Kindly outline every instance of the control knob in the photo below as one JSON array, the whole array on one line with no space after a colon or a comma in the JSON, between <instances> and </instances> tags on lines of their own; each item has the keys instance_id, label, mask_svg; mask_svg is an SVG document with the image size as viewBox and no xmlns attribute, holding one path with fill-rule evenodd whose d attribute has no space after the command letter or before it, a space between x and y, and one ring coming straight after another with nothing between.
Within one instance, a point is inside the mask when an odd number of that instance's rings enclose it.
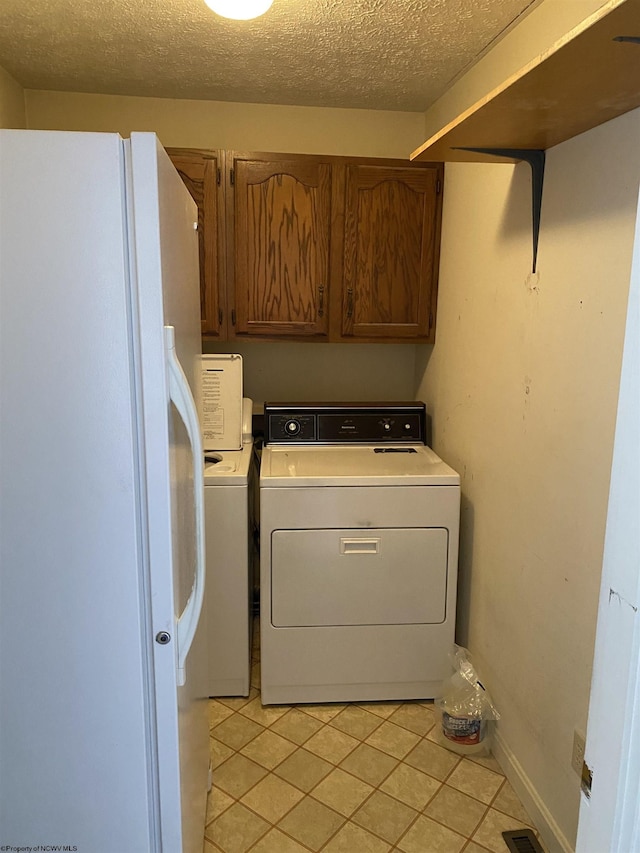
<instances>
[{"instance_id":1,"label":"control knob","mask_svg":"<svg viewBox=\"0 0 640 853\"><path fill-rule=\"evenodd\" d=\"M292 436L297 435L300 431L301 427L300 422L296 419L290 419L286 421L284 428L287 435Z\"/></svg>"}]
</instances>

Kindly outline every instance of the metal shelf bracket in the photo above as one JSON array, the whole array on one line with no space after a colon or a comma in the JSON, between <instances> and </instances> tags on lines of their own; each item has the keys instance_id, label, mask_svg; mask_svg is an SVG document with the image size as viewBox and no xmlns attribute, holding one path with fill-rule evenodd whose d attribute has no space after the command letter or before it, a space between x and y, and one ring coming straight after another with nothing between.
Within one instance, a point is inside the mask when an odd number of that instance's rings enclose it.
<instances>
[{"instance_id":1,"label":"metal shelf bracket","mask_svg":"<svg viewBox=\"0 0 640 853\"><path fill-rule=\"evenodd\" d=\"M456 150L461 150L518 160L524 160L530 164L532 175L532 220L533 242L533 254L532 273L536 272L537 257L540 226L540 222L545 161L545 151L541 149L482 148L468 147L461 147Z\"/></svg>"}]
</instances>

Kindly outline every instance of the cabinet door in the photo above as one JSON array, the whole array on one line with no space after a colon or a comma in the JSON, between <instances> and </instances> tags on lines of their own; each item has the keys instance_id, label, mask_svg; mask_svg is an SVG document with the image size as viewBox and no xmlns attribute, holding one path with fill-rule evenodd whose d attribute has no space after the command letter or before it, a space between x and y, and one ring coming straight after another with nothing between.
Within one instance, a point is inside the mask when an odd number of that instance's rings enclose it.
<instances>
[{"instance_id":1,"label":"cabinet door","mask_svg":"<svg viewBox=\"0 0 640 853\"><path fill-rule=\"evenodd\" d=\"M187 149L168 149L169 156L190 192L198 207L200 283L202 334L208 338L225 339L224 292L221 285L222 277L221 261L224 254L221 248L223 236L221 230L222 223L219 182L220 158L219 153Z\"/></svg>"},{"instance_id":2,"label":"cabinet door","mask_svg":"<svg viewBox=\"0 0 640 853\"><path fill-rule=\"evenodd\" d=\"M234 234L233 256L229 260L233 268L233 332L234 336L290 337L323 339L327 332L329 258L331 207L331 164L314 158L261 160L236 156L233 161L229 232Z\"/></svg>"},{"instance_id":3,"label":"cabinet door","mask_svg":"<svg viewBox=\"0 0 640 853\"><path fill-rule=\"evenodd\" d=\"M440 225L442 167L438 164L425 168L359 164L351 164L346 167L343 273L340 307L335 309L334 320L342 339L397 340L417 339L432 342L434 335Z\"/></svg>"}]
</instances>

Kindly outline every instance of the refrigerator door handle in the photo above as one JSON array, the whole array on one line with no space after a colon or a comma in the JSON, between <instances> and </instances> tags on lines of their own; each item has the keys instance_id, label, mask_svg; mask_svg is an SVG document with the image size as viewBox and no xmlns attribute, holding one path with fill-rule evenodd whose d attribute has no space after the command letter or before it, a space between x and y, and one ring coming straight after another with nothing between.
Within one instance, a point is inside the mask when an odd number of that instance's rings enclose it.
<instances>
[{"instance_id":1,"label":"refrigerator door handle","mask_svg":"<svg viewBox=\"0 0 640 853\"><path fill-rule=\"evenodd\" d=\"M198 415L188 382L175 352L175 330L173 326L164 326L165 344L169 373L169 395L186 427L193 453L195 518L196 524L196 561L194 585L186 605L177 622L178 686L184 685L186 680L185 662L195 635L203 605L205 581L204 505L204 474L202 442Z\"/></svg>"}]
</instances>

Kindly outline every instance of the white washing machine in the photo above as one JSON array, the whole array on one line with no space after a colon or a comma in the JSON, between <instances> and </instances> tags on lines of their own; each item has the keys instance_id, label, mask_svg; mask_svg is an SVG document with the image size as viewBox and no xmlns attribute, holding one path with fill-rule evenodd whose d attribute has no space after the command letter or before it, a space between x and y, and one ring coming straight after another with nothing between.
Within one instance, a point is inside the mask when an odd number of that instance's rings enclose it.
<instances>
[{"instance_id":1,"label":"white washing machine","mask_svg":"<svg viewBox=\"0 0 640 853\"><path fill-rule=\"evenodd\" d=\"M261 691L263 704L433 698L450 672L449 653L454 640L461 478L425 444L425 407L423 403L363 404L266 404L265 409L265 438L260 475L261 555Z\"/></svg>"},{"instance_id":2,"label":"white washing machine","mask_svg":"<svg viewBox=\"0 0 640 853\"><path fill-rule=\"evenodd\" d=\"M242 449L230 451L218 450L205 452L204 484L206 573L204 608L209 659L207 690L209 696L247 696L250 688L251 641L253 595L252 568L253 531L252 515L253 438L251 432L252 400L244 399Z\"/></svg>"}]
</instances>

